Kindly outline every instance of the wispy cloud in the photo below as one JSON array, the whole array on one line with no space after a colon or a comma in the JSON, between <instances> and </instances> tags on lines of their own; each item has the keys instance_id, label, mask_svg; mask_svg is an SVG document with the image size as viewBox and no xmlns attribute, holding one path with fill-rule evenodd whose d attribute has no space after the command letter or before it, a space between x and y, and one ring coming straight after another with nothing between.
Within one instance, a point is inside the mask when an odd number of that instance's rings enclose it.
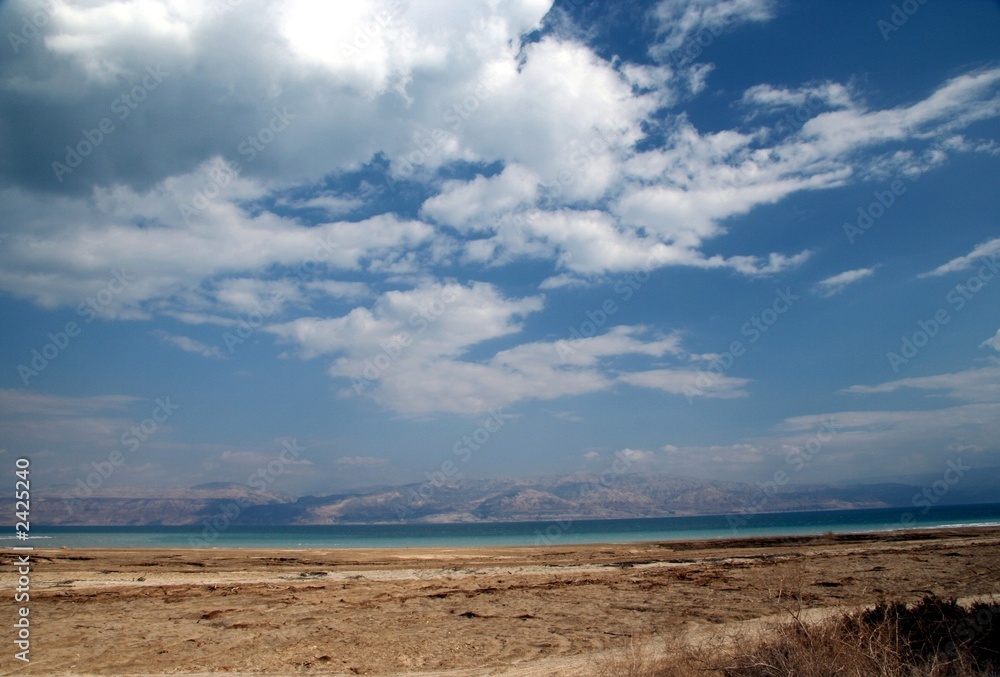
<instances>
[{"instance_id":1,"label":"wispy cloud","mask_svg":"<svg viewBox=\"0 0 1000 677\"><path fill-rule=\"evenodd\" d=\"M1000 360L994 359L989 360L989 365L965 370L960 372L895 380L873 386L855 385L848 388L843 392L858 394L892 393L905 389L932 391L939 391L951 398L964 400L984 402L1000 402Z\"/></svg>"},{"instance_id":2,"label":"wispy cloud","mask_svg":"<svg viewBox=\"0 0 1000 677\"><path fill-rule=\"evenodd\" d=\"M954 258L930 271L918 276L922 278L941 276L951 273L970 269L974 267L983 259L990 257L996 260L1000 254L1000 238L994 238L978 245L968 254Z\"/></svg>"},{"instance_id":3,"label":"wispy cloud","mask_svg":"<svg viewBox=\"0 0 1000 677\"><path fill-rule=\"evenodd\" d=\"M221 350L216 346L211 346L191 338L184 336L174 335L162 330L156 330L153 332L160 340L186 352L190 352L201 355L205 357L222 359L224 356Z\"/></svg>"},{"instance_id":4,"label":"wispy cloud","mask_svg":"<svg viewBox=\"0 0 1000 677\"><path fill-rule=\"evenodd\" d=\"M368 456L347 456L335 458L334 463L340 466L350 468L371 468L385 466L389 463L388 459L384 458Z\"/></svg>"},{"instance_id":5,"label":"wispy cloud","mask_svg":"<svg viewBox=\"0 0 1000 677\"><path fill-rule=\"evenodd\" d=\"M824 297L831 297L841 292L849 285L874 275L879 266L874 266L869 268L865 268L846 271L822 280L817 283L818 293Z\"/></svg>"},{"instance_id":6,"label":"wispy cloud","mask_svg":"<svg viewBox=\"0 0 1000 677\"><path fill-rule=\"evenodd\" d=\"M995 335L992 338L988 339L981 344L980 347L990 347L995 350L1000 351L1000 330L999 329Z\"/></svg>"}]
</instances>

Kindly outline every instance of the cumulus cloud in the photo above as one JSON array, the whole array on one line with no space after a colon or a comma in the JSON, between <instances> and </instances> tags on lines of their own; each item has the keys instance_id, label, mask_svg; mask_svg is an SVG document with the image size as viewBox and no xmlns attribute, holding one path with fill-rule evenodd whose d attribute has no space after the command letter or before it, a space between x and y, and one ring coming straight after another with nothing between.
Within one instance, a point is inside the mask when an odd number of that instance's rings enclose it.
<instances>
[{"instance_id":1,"label":"cumulus cloud","mask_svg":"<svg viewBox=\"0 0 1000 677\"><path fill-rule=\"evenodd\" d=\"M74 306L104 287L114 270L126 270L133 278L101 312L109 316L141 316L175 307L178 298L186 310L193 311L182 295L210 297L214 309L238 313L254 310L264 298L293 300L299 297L298 285L323 273L386 268L430 240L434 230L422 222L381 215L355 222L329 222L307 227L271 213L254 214L228 200L210 204L187 223L171 198L155 191L140 194L123 186L112 189L96 189L92 200L66 198L55 200L13 188L0 192L0 200L20 205L18 232L12 233L0 251L0 289L47 307ZM263 270L284 269L283 280L258 279Z\"/></svg>"},{"instance_id":2,"label":"cumulus cloud","mask_svg":"<svg viewBox=\"0 0 1000 677\"><path fill-rule=\"evenodd\" d=\"M614 453L615 455L620 457L631 463L647 463L656 459L656 454L652 451L627 448Z\"/></svg>"},{"instance_id":3,"label":"cumulus cloud","mask_svg":"<svg viewBox=\"0 0 1000 677\"><path fill-rule=\"evenodd\" d=\"M143 318L165 311L180 317L245 312L260 294L234 287L268 271L314 261L325 245L320 272L361 271L378 275L419 274L442 262L501 265L525 258L549 261L559 270L547 287L609 272L671 266L729 269L748 275L777 275L806 261L811 252L705 254L706 243L723 240L731 220L797 192L833 188L859 175L913 165L915 151L891 146L919 142L938 158L969 149L959 141L961 128L998 114L1000 70L986 68L954 77L921 101L884 110L868 110L842 83L826 82L794 88L760 84L744 92L742 103L762 129L701 132L682 114L654 124L666 137L660 148L638 150L650 124L677 102L670 93L686 64L650 66L604 59L570 35L548 34L522 44L522 36L540 26L552 3L541 0L475 1L460 7L386 0L323 8L312 3L252 0L228 11L150 0L80 4L53 0L41 35L0 68L6 95L0 101L0 134L8 152L0 166L0 194L8 237L0 253L0 289L47 307L74 305L116 267L143 273L103 311L107 317ZM769 20L776 6L766 0L665 0L652 9L661 57L703 33L715 38L736 26ZM428 190L417 219L385 211L357 219L326 220L365 210L383 190L369 180L359 187L332 190L320 180L368 166L378 158L387 184L417 180ZM51 166L106 116L115 129L79 165L57 180ZM340 281L316 275L285 283L284 298L304 308L313 291ZM497 169L441 182L435 172L456 162ZM774 122L770 114L790 106L804 111L804 122L792 130ZM2 18L9 23L39 6L30 0L17 0ZM32 133L35 116L14 111L45 112L47 134ZM861 159L857 151L885 147L879 159ZM152 89L147 67L166 74ZM198 299L203 308L177 307Z\"/></svg>"},{"instance_id":4,"label":"cumulus cloud","mask_svg":"<svg viewBox=\"0 0 1000 677\"><path fill-rule=\"evenodd\" d=\"M539 178L528 170L516 165L509 165L500 174L487 178L479 176L471 181L450 181L445 183L440 193L428 199L422 207L424 213L440 223L465 231L487 231L495 228L495 221L499 216L535 202L538 194Z\"/></svg>"},{"instance_id":5,"label":"cumulus cloud","mask_svg":"<svg viewBox=\"0 0 1000 677\"><path fill-rule=\"evenodd\" d=\"M350 380L351 386L342 391L343 396L364 395L406 416L421 416L438 412L476 413L530 399L547 400L607 390L621 384L701 397L737 397L746 380L727 377L713 382L710 387L695 386L700 374L683 365L688 358L678 335L653 335L644 327L620 326L590 338L527 342L484 355L477 347L488 341L520 334L524 318L543 309L542 297L506 298L495 286L475 282L472 286L428 284L410 290L386 292L370 307L358 307L343 316L331 318L309 317L270 326L264 330L293 345L301 359L329 358L331 377ZM622 356L676 360L676 366L623 369L614 364Z\"/></svg>"},{"instance_id":6,"label":"cumulus cloud","mask_svg":"<svg viewBox=\"0 0 1000 677\"><path fill-rule=\"evenodd\" d=\"M746 216L798 193L834 188L881 171L928 171L953 153L983 150L960 135L970 125L1000 115L1000 67L959 73L920 99L884 109L870 107L848 85L829 81L782 87L761 82L737 96L748 126L702 130L675 105L705 88L712 72L703 46L733 29L770 20L778 4L769 0L663 0L650 10L657 33L653 65L606 58L572 34L540 30L552 4L549 0L472 0L458 4L378 0L323 6L303 0L249 0L222 12L217 5L151 0L50 1L40 36L0 64L0 203L4 211L0 291L47 308L73 307L105 289L116 271L127 271L130 281L98 309L104 319L149 319L164 315L189 323L226 326L254 313L301 358L329 360L329 374L404 415L477 411L530 398L548 399L621 387L639 387L677 395L696 378L677 340L638 326L616 327L560 353L566 342L527 334L528 320L546 309L543 296L513 296L485 280L482 266L537 265L546 294L564 293L614 273L682 266L754 276L780 275L809 261L812 250L745 252L725 237L734 228L754 228ZM927 275L964 269L1000 249L993 239ZM745 396L747 380L725 376L697 394L721 398ZM42 6L34 0L12 0L0 15L0 30ZM873 268L848 271L818 283L828 296L874 272ZM160 332L160 339L191 353L217 358L216 350L191 338ZM790 108L796 111L794 126L781 120Z\"/></svg>"}]
</instances>

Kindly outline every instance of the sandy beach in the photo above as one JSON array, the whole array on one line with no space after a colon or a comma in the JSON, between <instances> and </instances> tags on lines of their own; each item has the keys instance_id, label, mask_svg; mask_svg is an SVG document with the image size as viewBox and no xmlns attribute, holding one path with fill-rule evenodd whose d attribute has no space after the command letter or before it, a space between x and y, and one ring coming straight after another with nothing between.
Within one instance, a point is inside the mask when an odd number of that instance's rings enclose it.
<instances>
[{"instance_id":1,"label":"sandy beach","mask_svg":"<svg viewBox=\"0 0 1000 677\"><path fill-rule=\"evenodd\" d=\"M779 614L791 604L814 613L866 605L883 598L913 602L929 594L966 599L1000 594L1000 531L983 527L876 534L716 541L508 548L307 551L39 549L31 553L31 664L13 660L12 629L20 605L13 602L14 555L3 552L5 592L1 606L6 637L0 673L40 675L240 674L489 675L587 675L597 655L623 645L631 637L706 637L738 624Z\"/></svg>"}]
</instances>

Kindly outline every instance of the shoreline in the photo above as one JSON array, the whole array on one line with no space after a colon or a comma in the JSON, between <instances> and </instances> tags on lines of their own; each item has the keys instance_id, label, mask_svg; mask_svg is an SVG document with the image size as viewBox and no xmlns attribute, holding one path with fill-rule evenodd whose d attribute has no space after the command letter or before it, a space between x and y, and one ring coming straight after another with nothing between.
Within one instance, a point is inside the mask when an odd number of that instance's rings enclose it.
<instances>
[{"instance_id":1,"label":"shoreline","mask_svg":"<svg viewBox=\"0 0 1000 677\"><path fill-rule=\"evenodd\" d=\"M36 525L35 536L27 543L7 539L17 544L36 547L103 548L171 547L209 552L231 549L276 548L286 550L331 549L466 547L565 547L587 545L729 540L742 538L811 537L827 534L882 534L955 528L1000 527L1000 502L971 505L945 506L931 518L919 520L903 508L843 509L763 513L742 516L730 513L629 519L582 519L468 523L374 523L279 525L221 525L197 524L171 525Z\"/></svg>"},{"instance_id":2,"label":"shoreline","mask_svg":"<svg viewBox=\"0 0 1000 677\"><path fill-rule=\"evenodd\" d=\"M0 551L11 550L20 547L31 547L34 551L87 550L130 551L156 550L213 553L232 551L271 551L294 552L327 551L359 551L460 550L464 549L477 550L525 548L538 549L555 548L622 547L626 546L711 544L734 545L742 541L765 542L789 541L793 543L821 538L872 540L894 540L896 535L911 535L915 539L920 533L935 532L958 532L970 530L1000 530L1000 521L991 522L900 527L888 529L869 529L854 531L818 531L811 533L783 535L756 535L716 537L695 537L671 539L651 539L611 541L574 541L570 538L549 544L488 544L360 546L350 545L292 547L254 545L250 546L229 545L198 547L176 545L162 546L104 546L64 546L30 545L33 540L53 538L49 536L34 536L25 541L17 541L20 545L0 545ZM118 525L110 527L86 527L90 529L117 528L133 528L129 525ZM166 528L181 530L184 525ZM59 527L68 531L77 527ZM325 526L321 525L299 525L304 526ZM148 527L134 527L142 530Z\"/></svg>"},{"instance_id":3,"label":"shoreline","mask_svg":"<svg viewBox=\"0 0 1000 677\"><path fill-rule=\"evenodd\" d=\"M915 603L927 594L962 599L1000 595L1000 527L962 527L872 533L580 545L333 549L38 548L31 552L32 663L12 674L244 674L405 675L409 677L501 675L587 675L597 655L622 646L632 638L705 637L780 614L790 600L813 615L862 606L884 599ZM12 597L4 594L0 614L10 619ZM6 550L0 554L8 572L14 556ZM10 656L0 656L6 670Z\"/></svg>"}]
</instances>

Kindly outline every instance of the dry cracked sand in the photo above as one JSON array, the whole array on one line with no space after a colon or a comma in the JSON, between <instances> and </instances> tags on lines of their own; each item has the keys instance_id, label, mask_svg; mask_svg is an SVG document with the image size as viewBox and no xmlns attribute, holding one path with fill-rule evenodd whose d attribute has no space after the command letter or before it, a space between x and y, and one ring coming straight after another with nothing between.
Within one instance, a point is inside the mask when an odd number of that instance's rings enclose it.
<instances>
[{"instance_id":1,"label":"dry cracked sand","mask_svg":"<svg viewBox=\"0 0 1000 677\"><path fill-rule=\"evenodd\" d=\"M777 614L793 604L814 617L887 599L912 602L932 593L942 597L973 598L1000 594L1000 529L975 528L857 535L550 547L374 550L35 550L31 578L31 664L13 660L13 624L17 611L12 594L3 594L0 609L7 649L0 656L0 673L29 675L268 674L455 676L490 675L587 675L596 657L623 644L631 637L700 639ZM16 573L11 552L4 552L3 580L6 590L13 590Z\"/></svg>"}]
</instances>

